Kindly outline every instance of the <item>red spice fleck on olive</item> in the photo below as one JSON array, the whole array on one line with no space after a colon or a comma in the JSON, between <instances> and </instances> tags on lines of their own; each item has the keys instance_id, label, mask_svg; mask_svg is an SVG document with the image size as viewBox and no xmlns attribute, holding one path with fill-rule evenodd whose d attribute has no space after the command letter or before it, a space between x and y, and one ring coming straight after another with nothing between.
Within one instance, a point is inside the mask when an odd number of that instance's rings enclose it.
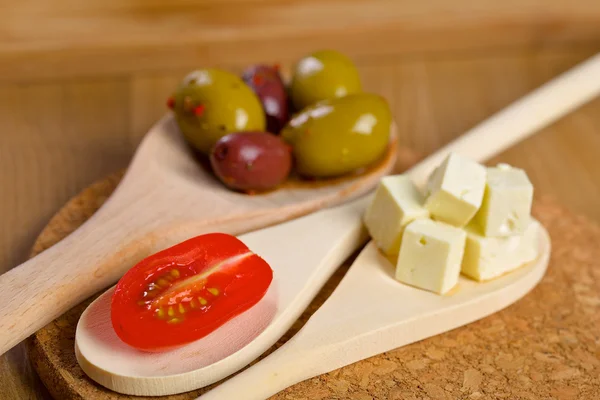
<instances>
[{"instance_id":1,"label":"red spice fleck on olive","mask_svg":"<svg viewBox=\"0 0 600 400\"><path fill-rule=\"evenodd\" d=\"M196 106L193 111L193 113L197 116L202 116L205 110L205 106L201 104L201 105Z\"/></svg>"},{"instance_id":2,"label":"red spice fleck on olive","mask_svg":"<svg viewBox=\"0 0 600 400\"><path fill-rule=\"evenodd\" d=\"M254 85L257 86L261 86L264 82L264 78L261 74L257 74L253 76L252 80Z\"/></svg>"},{"instance_id":3,"label":"red spice fleck on olive","mask_svg":"<svg viewBox=\"0 0 600 400\"><path fill-rule=\"evenodd\" d=\"M173 109L174 109L175 105L175 98L172 96L167 99L167 104L168 108Z\"/></svg>"}]
</instances>

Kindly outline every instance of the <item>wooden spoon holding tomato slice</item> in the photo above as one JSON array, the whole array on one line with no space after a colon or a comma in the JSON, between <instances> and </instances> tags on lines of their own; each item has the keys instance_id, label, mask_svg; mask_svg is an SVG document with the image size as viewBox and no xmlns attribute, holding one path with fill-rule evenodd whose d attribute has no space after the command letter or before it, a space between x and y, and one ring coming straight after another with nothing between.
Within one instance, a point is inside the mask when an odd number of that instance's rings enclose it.
<instances>
[{"instance_id":1,"label":"wooden spoon holding tomato slice","mask_svg":"<svg viewBox=\"0 0 600 400\"><path fill-rule=\"evenodd\" d=\"M202 235L169 249L163 253L189 254L182 261L170 262L161 255L153 256L134 267L130 276L125 275L118 285L104 293L84 311L77 326L75 349L79 364L87 375L102 385L120 393L143 395L162 395L187 391L210 384L242 368L271 346L295 321L339 265L368 238L359 220L369 198L362 198L346 205L320 211L298 219L243 235L237 239L216 234ZM147 310L145 293L161 278L166 280L158 284L167 288L152 297L160 302L172 300L172 311L163 307L168 316L156 315L157 305L150 305L154 310ZM192 335L201 339L168 351L151 352L145 351L187 342ZM166 282L171 270L177 270L180 275L179 281ZM116 293L120 286L136 288L126 295ZM193 298L206 309L191 308ZM196 272L181 280L182 270ZM168 317L184 319L170 325ZM186 303L182 313L178 308L181 302ZM268 286L271 268L273 272L272 281ZM153 260L161 260L156 268ZM123 335L123 331L131 332L131 336ZM252 303L256 304L239 314ZM203 306L199 297L207 301ZM163 267L157 274L150 273Z\"/></svg>"}]
</instances>

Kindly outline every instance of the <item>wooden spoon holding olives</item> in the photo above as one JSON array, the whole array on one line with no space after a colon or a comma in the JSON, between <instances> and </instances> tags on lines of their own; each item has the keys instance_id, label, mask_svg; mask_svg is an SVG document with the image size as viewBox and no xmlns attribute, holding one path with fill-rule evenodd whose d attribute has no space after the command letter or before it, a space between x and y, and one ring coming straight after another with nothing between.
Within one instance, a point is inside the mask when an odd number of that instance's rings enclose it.
<instances>
[{"instance_id":1,"label":"wooden spoon holding olives","mask_svg":"<svg viewBox=\"0 0 600 400\"><path fill-rule=\"evenodd\" d=\"M194 236L208 232L244 233L295 218L326 207L342 203L370 191L382 176L390 172L395 164L397 147L394 135L384 156L376 164L361 174L336 181L330 185L288 187L255 196L251 196L228 189L210 172L201 168L179 130L171 114L162 119L146 134L118 188L97 213L76 231L56 245L8 272L0 276L0 355L69 309L95 293L113 284L129 269L144 257Z\"/></svg>"},{"instance_id":2,"label":"wooden spoon holding olives","mask_svg":"<svg viewBox=\"0 0 600 400\"><path fill-rule=\"evenodd\" d=\"M0 277L0 354L86 298L117 281L126 271L146 256L202 233L221 232L240 234L282 222L360 196L373 188L382 176L390 172L395 164L397 148L390 111L386 104L383 118L371 115L370 110L362 110L366 120L359 114L335 113L335 104L308 114L308 124L295 128L288 136L303 135L311 140L294 142L296 160L307 162L318 173L327 172L331 164L347 166L335 171L354 172L341 179L325 180L316 184L304 181L301 185L280 185L292 170L292 153L286 137L274 135L289 122L287 91L276 67L250 67L241 76L219 69L199 69L185 76L167 103L174 113L163 118L150 130L139 147L127 172L116 191L98 212L78 230L58 244ZM335 52L323 52L305 58L311 66L320 65L316 76L310 72L294 83L306 101L307 94L316 93L322 98L356 91L357 73L345 56ZM368 167L357 174L356 161L347 156L364 152L361 145L374 125L377 130L378 144L367 158L362 157L360 167ZM345 126L344 138L329 127L353 117L357 125L355 134ZM202 168L192 149L210 158L212 168ZM346 75L354 82L350 91L343 87ZM335 141L314 140L319 132L322 138L335 137ZM324 88L320 75L335 86ZM241 192L262 192L254 197Z\"/></svg>"}]
</instances>

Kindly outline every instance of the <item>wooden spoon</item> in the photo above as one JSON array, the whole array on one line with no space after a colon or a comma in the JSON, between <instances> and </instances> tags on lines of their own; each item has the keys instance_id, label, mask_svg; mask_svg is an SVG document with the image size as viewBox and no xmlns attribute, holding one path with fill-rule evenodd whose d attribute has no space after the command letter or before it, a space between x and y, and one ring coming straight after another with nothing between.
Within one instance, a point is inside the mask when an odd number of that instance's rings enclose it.
<instances>
[{"instance_id":1,"label":"wooden spoon","mask_svg":"<svg viewBox=\"0 0 600 400\"><path fill-rule=\"evenodd\" d=\"M80 318L76 332L75 351L80 366L89 377L104 386L120 393L139 395L164 395L184 392L205 386L233 373L248 364L273 344L295 321L340 264L355 250L367 241L367 236L360 223L356 223L367 203L364 198L345 205L322 211L278 225L240 236L241 240L253 251L265 259L274 270L273 282L264 298L251 309L230 321L206 337L176 350L162 353L147 353L138 351L123 343L113 330L110 317L110 304L114 286L89 305Z\"/></svg>"},{"instance_id":2,"label":"wooden spoon","mask_svg":"<svg viewBox=\"0 0 600 400\"><path fill-rule=\"evenodd\" d=\"M336 289L323 305L315 312L301 330L283 346L261 361L198 398L202 400L233 399L262 400L296 383L386 351L442 333L482 318L500 310L521 298L539 282L547 268L550 252L550 237L540 224L539 257L536 261L493 281L478 283L461 277L457 287L450 295L442 296L402 284L394 280L394 266L379 251L371 241L360 254Z\"/></svg>"},{"instance_id":3,"label":"wooden spoon","mask_svg":"<svg viewBox=\"0 0 600 400\"><path fill-rule=\"evenodd\" d=\"M139 147L126 174L114 193L101 209L80 228L56 245L21 265L0 276L0 355L19 342L86 298L116 282L129 268L146 256L201 233L217 231L239 234L288 220L328 206L338 204L361 195L373 188L380 178L394 168L398 146L393 129L387 153L377 164L358 176L309 184L297 182L270 193L250 196L228 190L209 172L201 167L182 138L172 116L168 115L156 124L148 133Z\"/></svg>"},{"instance_id":4,"label":"wooden spoon","mask_svg":"<svg viewBox=\"0 0 600 400\"><path fill-rule=\"evenodd\" d=\"M477 283L461 277L457 290L448 296L440 296L395 282L393 278L393 265L379 253L372 241L365 247L344 278L329 298L290 341L266 358L198 398L202 400L237 398L250 399L264 399L293 384L377 354L447 331L489 315L515 302L535 286L543 276L547 268L551 249L550 238L546 230L540 225L538 258L533 262L505 276L486 283ZM408 173L415 183L422 186L430 172L453 150L481 162L520 141L600 94L600 53L537 89L476 127L414 167Z\"/></svg>"},{"instance_id":5,"label":"wooden spoon","mask_svg":"<svg viewBox=\"0 0 600 400\"><path fill-rule=\"evenodd\" d=\"M109 305L110 291L104 294L85 311L77 327L76 352L82 369L96 381L119 392L143 395L156 395L182 392L212 383L243 367L271 345L285 332L335 269L341 259L364 241L361 218L371 195L347 204L240 237L256 252L267 260L276 272L273 284L264 300L253 309L214 332L212 336L180 349L178 353L142 354L123 347L110 328ZM542 233L540 258L532 265L508 276L486 284L462 283L460 292L452 297L441 297L406 289L381 272L384 264L376 255L372 246L365 251L355 272L347 277L327 304L336 305L323 307L315 324L315 332L326 326L332 333L311 333L305 343L299 339L300 348L310 352L311 361L294 369L295 358L275 358L277 353L291 354L282 349L268 358L279 360L262 368L263 360L235 378L221 385L213 398L239 398L240 392L253 399L271 392L267 389L252 388L259 383L244 376L262 376L262 372L255 374L251 371L277 371L269 376L277 390L297 381L376 352L452 328L489 314L515 301L533 287L545 271L550 249L548 236ZM483 161L524 138L595 96L600 90L600 82L589 80L600 75L600 55L540 88L431 156L409 171L411 178L421 185L429 173L452 150L479 161ZM424 299L424 308L410 308L405 314L383 313L382 321L375 318L381 304L377 295L380 285L387 302L403 302L403 296L420 301ZM421 312L434 313L436 306L447 320L433 325L429 314L417 332L394 339L395 334L406 324L418 329L409 318ZM352 307L346 307L345 301L352 302L360 298L372 306L361 310L365 319L352 315ZM480 300L482 307L473 309L473 317L453 315L452 308L471 308ZM343 329L336 329L326 321L335 312ZM355 295L363 278L372 285L373 295L365 287L360 288L361 297ZM320 359L310 346L320 349L332 359ZM390 332L380 344L376 341L378 334L386 329ZM365 346L364 350L351 347L342 351L344 343ZM319 334L330 347L319 347ZM365 271L373 272L375 277L367 278ZM372 303L365 301L372 295L376 301ZM389 310L398 311L391 304ZM293 355L302 358L301 352ZM313 328L303 328L310 333Z\"/></svg>"}]
</instances>

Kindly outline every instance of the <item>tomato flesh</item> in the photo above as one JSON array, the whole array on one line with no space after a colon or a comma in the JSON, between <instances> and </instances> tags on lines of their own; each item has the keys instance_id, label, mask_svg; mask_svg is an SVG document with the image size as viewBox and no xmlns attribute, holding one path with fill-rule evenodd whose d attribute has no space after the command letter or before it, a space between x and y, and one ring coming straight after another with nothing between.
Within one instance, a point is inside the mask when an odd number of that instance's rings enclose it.
<instances>
[{"instance_id":1,"label":"tomato flesh","mask_svg":"<svg viewBox=\"0 0 600 400\"><path fill-rule=\"evenodd\" d=\"M272 281L272 270L268 264L234 236L221 233L211 233L193 238L145 258L126 273L117 284L111 303L111 317L113 328L121 340L131 346L144 351L159 351L181 346L206 336L229 320L252 307L264 296Z\"/></svg>"}]
</instances>

